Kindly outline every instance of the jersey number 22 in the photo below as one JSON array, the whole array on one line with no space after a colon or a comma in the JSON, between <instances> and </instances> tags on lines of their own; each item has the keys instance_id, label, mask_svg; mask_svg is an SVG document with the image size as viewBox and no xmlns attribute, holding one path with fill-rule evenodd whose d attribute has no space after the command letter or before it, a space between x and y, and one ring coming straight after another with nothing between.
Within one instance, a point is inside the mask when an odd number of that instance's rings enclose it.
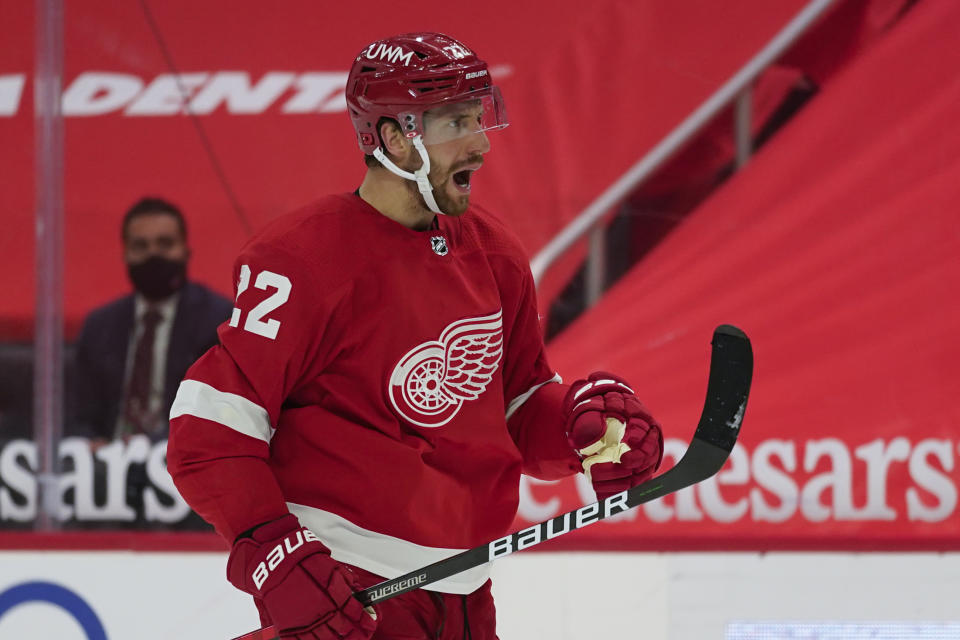
<instances>
[{"instance_id":1,"label":"jersey number 22","mask_svg":"<svg viewBox=\"0 0 960 640\"><path fill-rule=\"evenodd\" d=\"M265 270L258 273L254 285L258 289L264 290L271 289L275 290L273 294L263 300L247 313L242 329L270 339L275 339L280 327L280 321L275 319L264 319L267 315L281 306L288 300L292 285L288 277L269 271ZM239 298L249 286L251 277L251 269L245 264L240 267L240 273L235 304L239 304ZM234 307L229 325L233 327L239 327L242 312L240 308Z\"/></svg>"}]
</instances>

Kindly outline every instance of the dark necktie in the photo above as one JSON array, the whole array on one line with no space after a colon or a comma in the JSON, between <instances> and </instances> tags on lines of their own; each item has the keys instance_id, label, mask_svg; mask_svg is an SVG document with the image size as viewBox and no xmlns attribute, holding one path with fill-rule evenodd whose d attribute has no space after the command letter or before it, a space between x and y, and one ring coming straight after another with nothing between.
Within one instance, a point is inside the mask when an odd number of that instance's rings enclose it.
<instances>
[{"instance_id":1,"label":"dark necktie","mask_svg":"<svg viewBox=\"0 0 960 640\"><path fill-rule=\"evenodd\" d=\"M155 309L150 308L142 315L143 331L135 347L132 369L127 389L125 413L126 423L124 433L140 433L144 432L150 421L149 403L152 379L154 346L157 325L163 316Z\"/></svg>"}]
</instances>

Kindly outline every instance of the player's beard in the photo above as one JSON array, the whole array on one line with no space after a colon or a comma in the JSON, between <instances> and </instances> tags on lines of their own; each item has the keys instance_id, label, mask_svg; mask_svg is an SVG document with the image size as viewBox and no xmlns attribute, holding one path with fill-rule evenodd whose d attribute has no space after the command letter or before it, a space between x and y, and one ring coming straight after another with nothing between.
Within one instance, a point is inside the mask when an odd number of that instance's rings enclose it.
<instances>
[{"instance_id":1,"label":"player's beard","mask_svg":"<svg viewBox=\"0 0 960 640\"><path fill-rule=\"evenodd\" d=\"M439 209L446 215L455 216L459 216L466 212L469 205L469 194L458 194L454 196L450 195L448 190L449 186L453 179L453 173L448 173L442 183L438 185L431 178L431 183L434 187L433 191L434 197Z\"/></svg>"},{"instance_id":2,"label":"player's beard","mask_svg":"<svg viewBox=\"0 0 960 640\"><path fill-rule=\"evenodd\" d=\"M459 216L466 212L469 205L470 194L457 193L451 196L450 191L454 175L465 167L473 165L482 164L483 160L482 155L477 155L448 167L441 168L431 161L430 181L433 188L433 194L438 207L444 214L452 216Z\"/></svg>"},{"instance_id":3,"label":"player's beard","mask_svg":"<svg viewBox=\"0 0 960 640\"><path fill-rule=\"evenodd\" d=\"M453 196L448 192L449 184L453 179L454 171L436 171L432 168L429 176L430 182L433 188L432 192L437 206L443 214L456 217L465 213L469 205L469 194L457 194ZM417 183L413 181L407 181L406 185L409 192L429 210Z\"/></svg>"},{"instance_id":4,"label":"player's beard","mask_svg":"<svg viewBox=\"0 0 960 640\"><path fill-rule=\"evenodd\" d=\"M443 214L456 217L465 213L469 205L469 194L458 193L452 196L448 190L453 182L453 175L465 167L483 164L483 156L478 154L448 167L441 167L431 156L431 170L428 175L432 188L432 192L438 207ZM416 182L407 180L406 185L410 193L428 209ZM416 170L417 166L401 166L406 170L412 172Z\"/></svg>"}]
</instances>

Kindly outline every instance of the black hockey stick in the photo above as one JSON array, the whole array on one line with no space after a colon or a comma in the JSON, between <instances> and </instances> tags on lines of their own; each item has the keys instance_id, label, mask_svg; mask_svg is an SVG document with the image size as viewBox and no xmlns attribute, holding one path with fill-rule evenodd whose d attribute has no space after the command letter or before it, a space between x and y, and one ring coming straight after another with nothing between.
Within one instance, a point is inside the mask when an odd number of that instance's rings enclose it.
<instances>
[{"instance_id":1,"label":"black hockey stick","mask_svg":"<svg viewBox=\"0 0 960 640\"><path fill-rule=\"evenodd\" d=\"M698 426L689 447L679 462L668 471L628 490L611 496L600 502L590 504L395 578L387 580L353 594L365 607L440 580L567 533L707 479L721 469L736 442L745 410L752 378L753 356L750 341L740 329L730 325L721 325L714 331L707 394ZM264 628L234 640L277 640L276 630Z\"/></svg>"}]
</instances>

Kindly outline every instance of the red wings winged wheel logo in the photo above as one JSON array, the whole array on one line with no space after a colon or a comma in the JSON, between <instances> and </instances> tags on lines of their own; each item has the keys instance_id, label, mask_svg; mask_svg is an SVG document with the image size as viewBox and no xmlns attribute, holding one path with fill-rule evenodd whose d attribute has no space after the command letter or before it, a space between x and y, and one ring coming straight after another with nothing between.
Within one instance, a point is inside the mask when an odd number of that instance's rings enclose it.
<instances>
[{"instance_id":1,"label":"red wings winged wheel logo","mask_svg":"<svg viewBox=\"0 0 960 640\"><path fill-rule=\"evenodd\" d=\"M405 420L417 426L433 428L445 425L458 413L465 401L477 399L485 390L493 378L502 357L503 344L502 313L499 309L495 314L455 321L447 326L436 341L427 341L411 349L399 360L390 377L389 395L392 405Z\"/></svg>"}]
</instances>

